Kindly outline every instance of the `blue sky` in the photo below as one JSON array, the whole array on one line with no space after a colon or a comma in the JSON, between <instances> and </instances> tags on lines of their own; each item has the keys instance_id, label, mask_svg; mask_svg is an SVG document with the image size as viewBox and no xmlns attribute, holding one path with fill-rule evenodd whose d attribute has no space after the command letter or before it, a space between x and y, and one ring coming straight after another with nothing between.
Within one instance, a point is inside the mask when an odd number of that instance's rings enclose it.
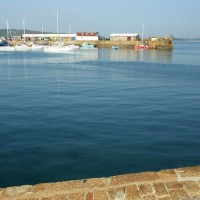
<instances>
[{"instance_id":1,"label":"blue sky","mask_svg":"<svg viewBox=\"0 0 200 200\"><path fill-rule=\"evenodd\" d=\"M41 31L43 25L44 31L51 31L56 32L56 12L58 9L59 15L59 28L60 32L68 32L71 24L71 32L98 32L102 35L107 36L111 33L139 33L141 36L142 28L142 24L144 24L144 36L166 36L173 35L180 38L189 37L191 38L200 37L200 0L100 0L96 1L92 0L24 0L1 0L0 24L0 28L6 28L5 20L8 20L11 29L17 28L22 29L23 25L22 20L25 19L26 29L37 30Z\"/></svg>"}]
</instances>

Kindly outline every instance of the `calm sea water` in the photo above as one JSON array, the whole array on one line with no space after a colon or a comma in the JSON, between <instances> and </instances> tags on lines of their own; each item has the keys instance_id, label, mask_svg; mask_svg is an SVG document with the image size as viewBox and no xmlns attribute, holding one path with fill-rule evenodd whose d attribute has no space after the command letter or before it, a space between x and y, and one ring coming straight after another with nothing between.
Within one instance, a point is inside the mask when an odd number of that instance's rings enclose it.
<instances>
[{"instance_id":1,"label":"calm sea water","mask_svg":"<svg viewBox=\"0 0 200 200\"><path fill-rule=\"evenodd\" d=\"M108 176L127 173L156 170L196 165L200 165L200 43L186 43L176 42L174 51L162 51L156 50L146 51L101 49L91 50L80 50L73 54L51 54L40 52L22 52L0 53L0 187L47 182Z\"/></svg>"}]
</instances>

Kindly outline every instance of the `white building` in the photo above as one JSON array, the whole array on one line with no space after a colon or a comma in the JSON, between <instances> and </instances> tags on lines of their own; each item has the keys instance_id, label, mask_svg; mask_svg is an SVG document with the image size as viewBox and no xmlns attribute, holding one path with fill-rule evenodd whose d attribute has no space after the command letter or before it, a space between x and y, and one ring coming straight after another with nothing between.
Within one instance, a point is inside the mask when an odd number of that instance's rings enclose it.
<instances>
[{"instance_id":1,"label":"white building","mask_svg":"<svg viewBox=\"0 0 200 200\"><path fill-rule=\"evenodd\" d=\"M99 37L98 32L77 32L76 36L76 40L79 41L98 41L99 39Z\"/></svg>"},{"instance_id":2,"label":"white building","mask_svg":"<svg viewBox=\"0 0 200 200\"><path fill-rule=\"evenodd\" d=\"M139 40L139 35L136 33L112 33L110 36L110 40L113 41L132 41Z\"/></svg>"},{"instance_id":3,"label":"white building","mask_svg":"<svg viewBox=\"0 0 200 200\"><path fill-rule=\"evenodd\" d=\"M22 38L26 37L24 38L32 40L39 39L39 40L47 38L49 39L52 40L59 38L70 41L73 40L77 39L76 38L76 34L24 34L23 33Z\"/></svg>"}]
</instances>

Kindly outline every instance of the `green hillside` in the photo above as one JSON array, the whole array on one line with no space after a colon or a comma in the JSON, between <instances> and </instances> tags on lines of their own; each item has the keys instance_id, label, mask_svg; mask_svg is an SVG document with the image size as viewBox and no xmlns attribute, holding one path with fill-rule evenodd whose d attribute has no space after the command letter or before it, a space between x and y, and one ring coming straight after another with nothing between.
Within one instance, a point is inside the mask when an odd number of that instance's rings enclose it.
<instances>
[{"instance_id":1,"label":"green hillside","mask_svg":"<svg viewBox=\"0 0 200 200\"><path fill-rule=\"evenodd\" d=\"M20 29L12 29L11 32L12 36L21 36L24 32L24 30ZM7 37L7 29L0 29L0 37ZM26 30L26 33L29 34L36 34L36 33L40 34L43 32L39 31ZM45 33L47 34L46 31Z\"/></svg>"}]
</instances>

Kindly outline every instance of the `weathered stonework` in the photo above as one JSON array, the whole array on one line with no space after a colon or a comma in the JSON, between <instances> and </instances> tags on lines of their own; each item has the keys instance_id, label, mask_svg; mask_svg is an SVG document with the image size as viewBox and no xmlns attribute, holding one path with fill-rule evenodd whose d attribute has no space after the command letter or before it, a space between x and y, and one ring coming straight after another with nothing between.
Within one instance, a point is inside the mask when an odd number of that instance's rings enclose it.
<instances>
[{"instance_id":1,"label":"weathered stonework","mask_svg":"<svg viewBox=\"0 0 200 200\"><path fill-rule=\"evenodd\" d=\"M174 169L172 170L164 170L157 172L136 173L116 176L105 178L97 178L84 180L80 180L61 182L32 185L14 187L0 188L0 200L200 200L200 165L195 167Z\"/></svg>"}]
</instances>

